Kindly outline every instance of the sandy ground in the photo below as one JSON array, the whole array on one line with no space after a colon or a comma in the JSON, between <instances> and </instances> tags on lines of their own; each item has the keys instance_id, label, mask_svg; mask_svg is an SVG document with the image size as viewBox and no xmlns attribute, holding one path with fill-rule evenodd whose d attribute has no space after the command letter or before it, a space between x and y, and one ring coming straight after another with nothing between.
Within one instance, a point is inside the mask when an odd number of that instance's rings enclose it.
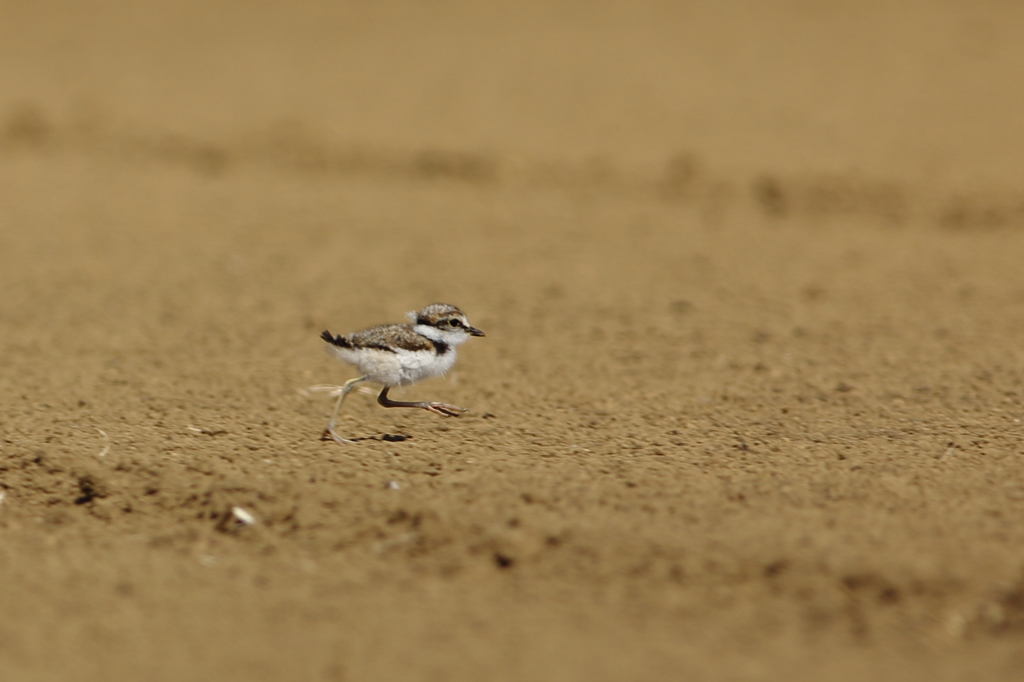
<instances>
[{"instance_id":1,"label":"sandy ground","mask_svg":"<svg viewBox=\"0 0 1024 682\"><path fill-rule=\"evenodd\" d=\"M398 3L0 2L0 676L4 680L1009 680L1024 677L1024 96L1024 8L1016 2L867 3ZM370 393L351 396L340 429L361 441L348 447L319 441L332 399L303 390L355 376L324 353L319 331L347 332L390 320L436 300L458 304L488 336L470 341L450 377L401 390L406 399L439 399L471 408L459 420L378 407Z\"/></svg>"}]
</instances>

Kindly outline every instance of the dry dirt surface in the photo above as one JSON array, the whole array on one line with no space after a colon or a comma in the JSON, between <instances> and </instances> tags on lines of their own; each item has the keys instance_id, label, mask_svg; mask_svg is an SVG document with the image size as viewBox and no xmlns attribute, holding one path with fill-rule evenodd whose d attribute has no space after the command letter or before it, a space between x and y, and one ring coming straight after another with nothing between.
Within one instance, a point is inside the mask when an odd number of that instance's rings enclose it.
<instances>
[{"instance_id":1,"label":"dry dirt surface","mask_svg":"<svg viewBox=\"0 0 1024 682\"><path fill-rule=\"evenodd\" d=\"M317 2L44 2L0 2L0 680L20 681L337 680L1022 680L1024 675L1024 6L1015 2ZM333 401L309 386L341 383L355 374L326 355L320 331L348 332L393 320L436 300L458 304L488 336L466 343L450 376L397 391L398 398L442 400L471 408L459 419L378 407L371 392L350 395L339 428L355 445L319 441Z\"/></svg>"}]
</instances>

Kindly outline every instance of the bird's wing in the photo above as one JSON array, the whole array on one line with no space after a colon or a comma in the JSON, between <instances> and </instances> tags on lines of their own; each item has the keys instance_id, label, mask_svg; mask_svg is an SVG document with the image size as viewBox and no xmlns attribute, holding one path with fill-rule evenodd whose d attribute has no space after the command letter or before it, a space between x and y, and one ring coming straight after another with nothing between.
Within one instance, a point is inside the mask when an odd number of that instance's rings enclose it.
<instances>
[{"instance_id":1,"label":"bird's wing","mask_svg":"<svg viewBox=\"0 0 1024 682\"><path fill-rule=\"evenodd\" d=\"M385 350L391 350L400 349L414 351L432 350L434 346L430 339L417 333L409 325L391 324L376 327L349 335L349 340L354 348L373 348Z\"/></svg>"}]
</instances>

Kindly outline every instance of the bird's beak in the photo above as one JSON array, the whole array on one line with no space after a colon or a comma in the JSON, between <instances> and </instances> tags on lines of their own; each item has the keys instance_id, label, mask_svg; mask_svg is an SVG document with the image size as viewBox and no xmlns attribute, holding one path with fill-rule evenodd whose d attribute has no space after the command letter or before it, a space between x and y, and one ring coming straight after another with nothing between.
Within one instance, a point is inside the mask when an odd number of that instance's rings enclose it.
<instances>
[{"instance_id":1,"label":"bird's beak","mask_svg":"<svg viewBox=\"0 0 1024 682\"><path fill-rule=\"evenodd\" d=\"M481 330L471 326L466 329L470 335L480 337L484 337L485 333Z\"/></svg>"}]
</instances>

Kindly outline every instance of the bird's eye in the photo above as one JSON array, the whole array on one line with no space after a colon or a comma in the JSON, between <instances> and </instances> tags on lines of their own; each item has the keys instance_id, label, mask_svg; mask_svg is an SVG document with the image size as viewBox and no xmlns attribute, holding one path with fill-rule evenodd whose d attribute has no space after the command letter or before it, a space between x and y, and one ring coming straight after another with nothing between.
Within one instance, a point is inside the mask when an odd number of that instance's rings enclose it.
<instances>
[{"instance_id":1,"label":"bird's eye","mask_svg":"<svg viewBox=\"0 0 1024 682\"><path fill-rule=\"evenodd\" d=\"M456 319L453 319L449 320L449 325L453 327L461 327L462 325L460 320Z\"/></svg>"}]
</instances>

